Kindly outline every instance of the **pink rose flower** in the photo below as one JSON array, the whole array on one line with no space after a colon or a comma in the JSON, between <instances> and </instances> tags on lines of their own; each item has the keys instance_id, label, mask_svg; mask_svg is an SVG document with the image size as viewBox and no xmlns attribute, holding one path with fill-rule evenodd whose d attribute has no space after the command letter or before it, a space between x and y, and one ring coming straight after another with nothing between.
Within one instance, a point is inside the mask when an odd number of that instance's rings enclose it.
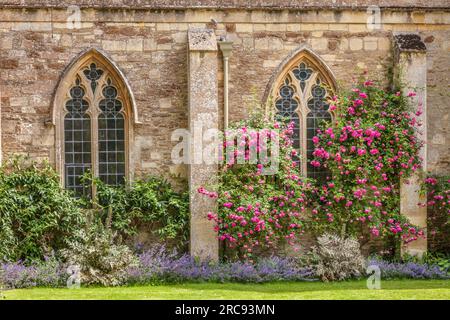
<instances>
[{"instance_id":1,"label":"pink rose flower","mask_svg":"<svg viewBox=\"0 0 450 320\"><path fill-rule=\"evenodd\" d=\"M318 161L314 160L310 162L311 165L315 167L320 167L320 163Z\"/></svg>"},{"instance_id":2,"label":"pink rose flower","mask_svg":"<svg viewBox=\"0 0 450 320\"><path fill-rule=\"evenodd\" d=\"M223 204L224 207L231 208L233 205L233 203L229 202L227 202Z\"/></svg>"},{"instance_id":3,"label":"pink rose flower","mask_svg":"<svg viewBox=\"0 0 450 320\"><path fill-rule=\"evenodd\" d=\"M364 155L365 153L366 155L366 150L364 149L358 149L357 154L360 156Z\"/></svg>"}]
</instances>

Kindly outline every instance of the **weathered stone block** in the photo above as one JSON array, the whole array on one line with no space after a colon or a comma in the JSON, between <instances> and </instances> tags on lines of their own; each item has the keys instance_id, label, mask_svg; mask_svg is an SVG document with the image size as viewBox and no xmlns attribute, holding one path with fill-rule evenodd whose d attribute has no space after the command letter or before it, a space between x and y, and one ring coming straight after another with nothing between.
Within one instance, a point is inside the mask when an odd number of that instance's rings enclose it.
<instances>
[{"instance_id":1,"label":"weathered stone block","mask_svg":"<svg viewBox=\"0 0 450 320\"><path fill-rule=\"evenodd\" d=\"M126 50L129 51L139 51L137 52L143 51L143 40L141 39L129 39L128 41L127 39Z\"/></svg>"},{"instance_id":2,"label":"weathered stone block","mask_svg":"<svg viewBox=\"0 0 450 320\"><path fill-rule=\"evenodd\" d=\"M162 108L171 108L172 105L171 98L163 98L159 100L159 107Z\"/></svg>"},{"instance_id":3,"label":"weathered stone block","mask_svg":"<svg viewBox=\"0 0 450 320\"><path fill-rule=\"evenodd\" d=\"M109 51L125 51L127 47L127 43L126 41L110 40L103 40L102 43L103 49Z\"/></svg>"},{"instance_id":4,"label":"weathered stone block","mask_svg":"<svg viewBox=\"0 0 450 320\"><path fill-rule=\"evenodd\" d=\"M328 40L325 38L315 38L311 39L311 45L313 49L313 50L322 51L326 50L328 47Z\"/></svg>"},{"instance_id":5,"label":"weathered stone block","mask_svg":"<svg viewBox=\"0 0 450 320\"><path fill-rule=\"evenodd\" d=\"M251 24L238 23L237 25L236 23L236 32L241 33L249 33L253 32L253 25Z\"/></svg>"},{"instance_id":6,"label":"weathered stone block","mask_svg":"<svg viewBox=\"0 0 450 320\"><path fill-rule=\"evenodd\" d=\"M391 49L391 40L388 38L379 38L378 41L378 49L380 50L387 51Z\"/></svg>"},{"instance_id":7,"label":"weathered stone block","mask_svg":"<svg viewBox=\"0 0 450 320\"><path fill-rule=\"evenodd\" d=\"M268 50L269 48L269 42L268 38L259 38L254 40L255 44L255 49L260 50Z\"/></svg>"},{"instance_id":8,"label":"weathered stone block","mask_svg":"<svg viewBox=\"0 0 450 320\"><path fill-rule=\"evenodd\" d=\"M0 38L0 50L5 50L12 49L12 38L10 37L3 37L5 38Z\"/></svg>"},{"instance_id":9,"label":"weathered stone block","mask_svg":"<svg viewBox=\"0 0 450 320\"><path fill-rule=\"evenodd\" d=\"M18 67L19 63L18 59L4 59L0 58L0 69L15 69Z\"/></svg>"},{"instance_id":10,"label":"weathered stone block","mask_svg":"<svg viewBox=\"0 0 450 320\"><path fill-rule=\"evenodd\" d=\"M363 46L363 40L360 38L350 38L349 43L350 50L355 51L362 50Z\"/></svg>"},{"instance_id":11,"label":"weathered stone block","mask_svg":"<svg viewBox=\"0 0 450 320\"><path fill-rule=\"evenodd\" d=\"M365 38L364 41L364 50L370 51L374 51L378 49L378 44L377 39L371 38Z\"/></svg>"},{"instance_id":12,"label":"weathered stone block","mask_svg":"<svg viewBox=\"0 0 450 320\"><path fill-rule=\"evenodd\" d=\"M214 32L210 29L193 28L189 30L188 34L189 48L190 51L217 51L217 41Z\"/></svg>"},{"instance_id":13,"label":"weathered stone block","mask_svg":"<svg viewBox=\"0 0 450 320\"><path fill-rule=\"evenodd\" d=\"M157 48L157 44L155 40L156 39L151 38L149 39L144 39L143 42L143 50L146 51L155 51Z\"/></svg>"}]
</instances>

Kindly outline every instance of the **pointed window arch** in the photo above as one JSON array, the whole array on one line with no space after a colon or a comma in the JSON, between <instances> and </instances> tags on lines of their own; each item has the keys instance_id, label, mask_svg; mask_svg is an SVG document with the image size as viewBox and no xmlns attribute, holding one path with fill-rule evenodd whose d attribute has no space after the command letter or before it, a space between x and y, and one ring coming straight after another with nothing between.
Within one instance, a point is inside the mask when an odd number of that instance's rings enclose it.
<instances>
[{"instance_id":1,"label":"pointed window arch","mask_svg":"<svg viewBox=\"0 0 450 320\"><path fill-rule=\"evenodd\" d=\"M327 101L332 95L336 87L334 78L331 72L326 66L321 59L308 49L303 48L298 50L282 64L278 70L277 75L270 86L271 90L270 94L275 114L278 118L288 119L294 122L295 126L295 130L293 138L293 146L299 153L302 160L298 162L304 174L311 178L320 179L324 179L327 173L323 169L314 167L310 163L314 149L313 138L317 133L317 129L322 121L331 121L333 116L329 109L329 105Z\"/></svg>"},{"instance_id":2,"label":"pointed window arch","mask_svg":"<svg viewBox=\"0 0 450 320\"><path fill-rule=\"evenodd\" d=\"M56 127L56 152L57 168L61 175L62 182L66 189L72 190L77 197L90 192L83 188L80 178L88 170L105 183L111 185L123 185L129 174L129 164L130 142L132 135L132 124L137 118L134 112L134 99L123 76L114 64L103 54L96 50L89 50L80 56L70 65L59 83L54 100L53 121Z\"/></svg>"}]
</instances>

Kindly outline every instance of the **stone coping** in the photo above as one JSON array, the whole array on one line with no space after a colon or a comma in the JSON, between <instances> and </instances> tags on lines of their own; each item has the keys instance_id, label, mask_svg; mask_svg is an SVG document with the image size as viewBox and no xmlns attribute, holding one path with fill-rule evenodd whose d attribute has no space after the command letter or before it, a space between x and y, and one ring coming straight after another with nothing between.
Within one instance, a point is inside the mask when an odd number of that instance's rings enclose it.
<instances>
[{"instance_id":1,"label":"stone coping","mask_svg":"<svg viewBox=\"0 0 450 320\"><path fill-rule=\"evenodd\" d=\"M0 0L0 7L19 8L65 8L72 5L76 5L82 8L129 9L175 9L179 10L188 9L258 9L277 10L290 9L303 10L326 9L339 10L346 9L365 10L369 6L375 5L381 8L404 9L442 9L450 10L450 0L355 0L351 1L347 0L335 0L331 1L321 0L215 0L111 0L80 0L76 1L66 0Z\"/></svg>"}]
</instances>

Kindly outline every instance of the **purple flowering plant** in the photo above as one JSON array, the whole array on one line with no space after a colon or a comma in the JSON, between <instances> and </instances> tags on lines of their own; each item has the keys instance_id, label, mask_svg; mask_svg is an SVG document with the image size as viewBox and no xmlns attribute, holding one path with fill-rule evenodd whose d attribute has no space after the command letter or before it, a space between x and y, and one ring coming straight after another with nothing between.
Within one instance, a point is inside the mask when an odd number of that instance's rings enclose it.
<instances>
[{"instance_id":1,"label":"purple flowering plant","mask_svg":"<svg viewBox=\"0 0 450 320\"><path fill-rule=\"evenodd\" d=\"M217 263L209 261L200 261L186 254L179 255L176 251L169 251L163 246L156 246L151 249L139 254L139 265L129 269L129 284L161 283L201 281L214 282L257 282L280 281L295 281L311 279L313 276L312 268L300 267L294 258L283 258L274 256L260 259L254 263L246 261L237 261L233 262Z\"/></svg>"},{"instance_id":2,"label":"purple flowering plant","mask_svg":"<svg viewBox=\"0 0 450 320\"><path fill-rule=\"evenodd\" d=\"M411 261L409 262L404 262L386 261L375 257L369 259L368 266L379 266L381 273L381 279L397 279L401 278L412 279L450 279L450 272L443 270L437 265L432 265L424 263Z\"/></svg>"}]
</instances>

